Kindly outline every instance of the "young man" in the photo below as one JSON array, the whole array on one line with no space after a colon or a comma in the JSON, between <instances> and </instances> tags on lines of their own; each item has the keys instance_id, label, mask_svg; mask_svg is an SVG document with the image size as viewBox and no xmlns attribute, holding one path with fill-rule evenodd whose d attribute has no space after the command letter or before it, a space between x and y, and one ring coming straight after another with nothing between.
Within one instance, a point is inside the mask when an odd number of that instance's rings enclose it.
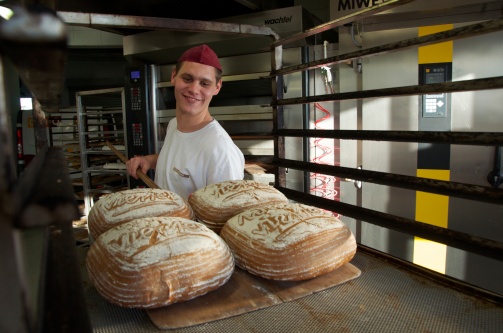
<instances>
[{"instance_id":1,"label":"young man","mask_svg":"<svg viewBox=\"0 0 503 333\"><path fill-rule=\"evenodd\" d=\"M244 179L244 157L242 153L219 123L211 117L208 108L213 96L218 94L222 86L222 69L218 58L214 51L207 45L200 45L184 52L173 69L171 76L176 102L176 117L169 122L164 144L159 154L150 155L131 158L126 164L128 172L132 177L138 178L136 171L139 167L145 174L150 169L155 169L155 182L162 188L176 193L187 199L191 193L207 185L227 180Z\"/></svg>"}]
</instances>

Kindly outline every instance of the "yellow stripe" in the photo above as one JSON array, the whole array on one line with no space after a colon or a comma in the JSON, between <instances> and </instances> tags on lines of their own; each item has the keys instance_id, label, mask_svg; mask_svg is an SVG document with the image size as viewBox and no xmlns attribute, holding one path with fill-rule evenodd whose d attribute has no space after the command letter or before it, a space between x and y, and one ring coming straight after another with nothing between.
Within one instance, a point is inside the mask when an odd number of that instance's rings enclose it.
<instances>
[{"instance_id":1,"label":"yellow stripe","mask_svg":"<svg viewBox=\"0 0 503 333\"><path fill-rule=\"evenodd\" d=\"M421 47L418 48L418 60L419 64L436 63L452 62L453 56L453 42L449 41L430 45ZM453 24L447 24L444 25L421 27L418 28L418 35L421 36L427 35L453 29Z\"/></svg>"},{"instance_id":2,"label":"yellow stripe","mask_svg":"<svg viewBox=\"0 0 503 333\"><path fill-rule=\"evenodd\" d=\"M416 220L422 222L446 228L448 223L448 211L449 197L435 194L417 191L416 196ZM445 245L417 237L414 238L414 248L413 261L414 263L441 273L445 273L447 248ZM439 63L448 63L453 61L453 41L448 41L418 48L418 64ZM435 170L417 169L417 176L431 179L446 180L450 180L450 170ZM418 27L418 35L422 36L453 29L453 24L422 27Z\"/></svg>"},{"instance_id":3,"label":"yellow stripe","mask_svg":"<svg viewBox=\"0 0 503 333\"><path fill-rule=\"evenodd\" d=\"M416 210L415 219L418 221L446 228L448 219L448 209L449 197L447 196L417 191L416 194ZM423 239L419 237L414 237L414 250L413 261L414 263L441 273L445 273L446 255L446 246L439 243ZM450 170L433 170L419 169L416 176L419 177L448 181L450 178Z\"/></svg>"},{"instance_id":4,"label":"yellow stripe","mask_svg":"<svg viewBox=\"0 0 503 333\"><path fill-rule=\"evenodd\" d=\"M416 196L416 220L445 228L447 227L448 213L448 203L449 197L447 196L417 191ZM431 170L421 169L417 171L417 177L420 177L448 181L450 178L450 170Z\"/></svg>"}]
</instances>

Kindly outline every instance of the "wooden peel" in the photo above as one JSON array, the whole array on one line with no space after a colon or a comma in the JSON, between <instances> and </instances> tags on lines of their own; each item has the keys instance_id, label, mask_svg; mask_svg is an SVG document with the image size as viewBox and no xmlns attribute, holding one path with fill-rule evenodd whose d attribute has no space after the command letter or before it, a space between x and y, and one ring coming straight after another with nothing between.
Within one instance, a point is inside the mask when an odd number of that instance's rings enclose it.
<instances>
[{"instance_id":1,"label":"wooden peel","mask_svg":"<svg viewBox=\"0 0 503 333\"><path fill-rule=\"evenodd\" d=\"M151 188L160 189L160 187L154 182L139 168L136 170L138 177L147 185ZM106 141L106 145L112 150L123 163L127 163L128 159L118 150L108 141Z\"/></svg>"}]
</instances>

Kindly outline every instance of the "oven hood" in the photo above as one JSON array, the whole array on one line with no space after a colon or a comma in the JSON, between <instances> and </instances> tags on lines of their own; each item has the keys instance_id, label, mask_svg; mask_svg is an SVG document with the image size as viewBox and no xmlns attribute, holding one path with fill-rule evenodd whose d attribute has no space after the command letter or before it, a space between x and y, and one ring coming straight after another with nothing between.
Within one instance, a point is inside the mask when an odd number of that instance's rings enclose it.
<instances>
[{"instance_id":1,"label":"oven hood","mask_svg":"<svg viewBox=\"0 0 503 333\"><path fill-rule=\"evenodd\" d=\"M446 24L469 23L480 21L492 20L501 18L503 13L503 2L500 0L423 0L412 2L377 14L363 19L359 23L365 32L412 28L423 26L429 26ZM347 16L351 11L341 10L335 13L335 17Z\"/></svg>"},{"instance_id":2,"label":"oven hood","mask_svg":"<svg viewBox=\"0 0 503 333\"><path fill-rule=\"evenodd\" d=\"M130 66L136 66L140 64L154 64L158 65L175 63L180 55L189 47L205 43L211 46L220 57L225 57L270 51L270 45L273 40L271 36L248 37L238 34L187 32L177 32L162 30L155 30L148 32L125 36L123 42L124 55ZM253 25L270 27L282 38L298 33L322 24L321 20L301 6L290 7L231 17L215 20L215 22ZM324 41L332 43L338 42L338 33L333 29L317 35L308 37L291 44L285 45L284 48L314 45L323 45Z\"/></svg>"}]
</instances>

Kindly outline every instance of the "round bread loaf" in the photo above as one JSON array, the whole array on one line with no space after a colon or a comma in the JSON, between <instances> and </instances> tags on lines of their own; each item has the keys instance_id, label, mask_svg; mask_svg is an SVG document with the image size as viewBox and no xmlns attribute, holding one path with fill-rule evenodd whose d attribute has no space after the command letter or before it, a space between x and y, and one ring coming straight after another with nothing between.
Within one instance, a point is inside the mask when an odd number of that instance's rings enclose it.
<instances>
[{"instance_id":1,"label":"round bread loaf","mask_svg":"<svg viewBox=\"0 0 503 333\"><path fill-rule=\"evenodd\" d=\"M219 233L225 223L230 218L248 209L262 206L270 204L284 203L288 203L287 197L277 189L270 185L251 180L229 180L209 185L196 191L189 196L188 201L194 212L196 219L204 224L212 230Z\"/></svg>"},{"instance_id":2,"label":"round bread loaf","mask_svg":"<svg viewBox=\"0 0 503 333\"><path fill-rule=\"evenodd\" d=\"M93 239L97 239L102 233L116 226L139 218L150 217L181 217L190 219L194 219L194 214L191 208L185 200L176 193L161 189L141 188L137 188L113 193L102 196L92 207L88 215L88 226L89 232Z\"/></svg>"},{"instance_id":3,"label":"round bread loaf","mask_svg":"<svg viewBox=\"0 0 503 333\"><path fill-rule=\"evenodd\" d=\"M332 214L318 208L296 203L272 205L251 209L230 218L221 231L220 235L226 242L233 253L236 265L241 268L261 277L274 280L286 280L297 281L313 278L329 272L350 261L356 253L356 241L350 229Z\"/></svg>"},{"instance_id":4,"label":"round bread loaf","mask_svg":"<svg viewBox=\"0 0 503 333\"><path fill-rule=\"evenodd\" d=\"M216 289L226 283L234 271L234 261L229 248L219 236L200 223L187 219L175 217L142 218L120 225L105 232L91 245L86 258L86 263L91 282L102 296L110 302L124 307L135 308L155 308L191 299Z\"/></svg>"}]
</instances>

